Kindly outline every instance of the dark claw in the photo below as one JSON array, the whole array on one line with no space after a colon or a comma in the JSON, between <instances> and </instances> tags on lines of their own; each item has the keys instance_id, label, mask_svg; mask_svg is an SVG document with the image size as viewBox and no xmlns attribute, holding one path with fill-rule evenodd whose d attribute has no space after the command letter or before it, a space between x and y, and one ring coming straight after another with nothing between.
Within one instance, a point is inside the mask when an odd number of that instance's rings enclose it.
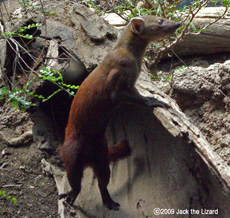
<instances>
[{"instance_id":1,"label":"dark claw","mask_svg":"<svg viewBox=\"0 0 230 218\"><path fill-rule=\"evenodd\" d=\"M61 194L58 196L59 200L64 199L62 198L66 198L66 202L70 205L73 206L74 203L77 196L73 191L70 191L70 192L62 194Z\"/></svg>"},{"instance_id":2,"label":"dark claw","mask_svg":"<svg viewBox=\"0 0 230 218\"><path fill-rule=\"evenodd\" d=\"M64 194L59 194L58 197L59 201L60 200L67 197L68 194L66 193L62 193Z\"/></svg>"},{"instance_id":3,"label":"dark claw","mask_svg":"<svg viewBox=\"0 0 230 218\"><path fill-rule=\"evenodd\" d=\"M107 203L109 202L105 203L104 202L104 206L109 210L119 210L120 204L113 201L111 202Z\"/></svg>"}]
</instances>

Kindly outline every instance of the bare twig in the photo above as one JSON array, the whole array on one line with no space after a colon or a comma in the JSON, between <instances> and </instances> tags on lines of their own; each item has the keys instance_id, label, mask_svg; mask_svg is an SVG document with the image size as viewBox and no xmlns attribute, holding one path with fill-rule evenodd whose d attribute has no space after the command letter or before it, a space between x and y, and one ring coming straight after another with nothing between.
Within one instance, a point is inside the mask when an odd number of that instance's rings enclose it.
<instances>
[{"instance_id":1,"label":"bare twig","mask_svg":"<svg viewBox=\"0 0 230 218\"><path fill-rule=\"evenodd\" d=\"M197 35L201 33L203 29L205 29L211 25L215 23L221 19L225 16L228 10L228 7L225 8L225 10L222 15L217 18L212 22L211 22L202 28L199 32L195 33L190 33L192 32L188 31L190 24L198 13L208 2L207 0L205 1L201 1L204 2L197 6L192 10L192 8L189 9L189 13L187 17L186 18L187 21L185 26L180 35L172 42L164 46L158 50L154 59L153 63L151 63L150 68L151 69L153 69L156 64L158 63L164 52L170 49L176 44L183 39L185 35L191 34L195 34Z\"/></svg>"},{"instance_id":2,"label":"bare twig","mask_svg":"<svg viewBox=\"0 0 230 218\"><path fill-rule=\"evenodd\" d=\"M112 7L111 12L112 12L119 16L120 17L127 22L129 22L129 20L119 13L113 8Z\"/></svg>"},{"instance_id":3,"label":"bare twig","mask_svg":"<svg viewBox=\"0 0 230 218\"><path fill-rule=\"evenodd\" d=\"M118 13L115 9L116 6L110 4L108 0L106 0L106 4L109 6L110 10L107 12L109 13L113 12L114 13L120 17L127 22L129 22L129 20L120 13ZM130 9L131 13L133 13L132 10L131 11Z\"/></svg>"},{"instance_id":4,"label":"bare twig","mask_svg":"<svg viewBox=\"0 0 230 218\"><path fill-rule=\"evenodd\" d=\"M143 0L145 1L148 8L148 9L152 9L154 7L151 1L147 0Z\"/></svg>"},{"instance_id":5,"label":"bare twig","mask_svg":"<svg viewBox=\"0 0 230 218\"><path fill-rule=\"evenodd\" d=\"M212 22L208 23L207 25L202 28L202 29L206 29L210 26L216 23L224 17L228 11L228 7L225 7L225 9L222 15L220 16ZM196 35L197 35L201 33L201 29L198 33L190 33Z\"/></svg>"},{"instance_id":6,"label":"bare twig","mask_svg":"<svg viewBox=\"0 0 230 218\"><path fill-rule=\"evenodd\" d=\"M9 185L4 185L0 187L2 188L7 188L20 187L23 185L21 184L7 184Z\"/></svg>"}]
</instances>

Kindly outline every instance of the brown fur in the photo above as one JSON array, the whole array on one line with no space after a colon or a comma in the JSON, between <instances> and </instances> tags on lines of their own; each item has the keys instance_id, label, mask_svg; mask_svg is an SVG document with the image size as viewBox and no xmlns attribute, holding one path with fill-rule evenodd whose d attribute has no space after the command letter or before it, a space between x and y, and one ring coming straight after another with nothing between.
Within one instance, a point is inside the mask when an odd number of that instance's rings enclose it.
<instances>
[{"instance_id":1,"label":"brown fur","mask_svg":"<svg viewBox=\"0 0 230 218\"><path fill-rule=\"evenodd\" d=\"M106 56L102 62L85 80L80 87L72 103L65 135L65 140L61 150L61 156L66 168L68 179L72 188L71 192L65 195L68 203L73 204L81 189L81 181L83 174L83 170L85 166L91 166L93 169L98 179L98 183L102 198L103 204L109 209L118 210L120 205L112 200L107 189L110 176L109 162L117 160L128 156L131 151L127 139L110 148L108 148L105 136L106 129L114 108L123 103L135 104L141 106L154 108L155 107L167 107L167 104L152 97L145 97L140 95L135 87L135 83L139 75L144 55L146 48L151 41L157 40L167 35L171 34L179 27L178 23L153 16L144 16L144 17L132 19L124 31L113 50Z\"/></svg>"}]
</instances>

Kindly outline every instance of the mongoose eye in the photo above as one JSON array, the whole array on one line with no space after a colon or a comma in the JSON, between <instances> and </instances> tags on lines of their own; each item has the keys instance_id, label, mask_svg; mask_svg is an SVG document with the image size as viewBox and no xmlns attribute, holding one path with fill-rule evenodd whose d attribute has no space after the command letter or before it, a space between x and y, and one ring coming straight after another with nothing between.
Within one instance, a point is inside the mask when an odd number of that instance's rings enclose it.
<instances>
[{"instance_id":1,"label":"mongoose eye","mask_svg":"<svg viewBox=\"0 0 230 218\"><path fill-rule=\"evenodd\" d=\"M165 20L159 19L157 20L158 24L162 25L164 21Z\"/></svg>"}]
</instances>

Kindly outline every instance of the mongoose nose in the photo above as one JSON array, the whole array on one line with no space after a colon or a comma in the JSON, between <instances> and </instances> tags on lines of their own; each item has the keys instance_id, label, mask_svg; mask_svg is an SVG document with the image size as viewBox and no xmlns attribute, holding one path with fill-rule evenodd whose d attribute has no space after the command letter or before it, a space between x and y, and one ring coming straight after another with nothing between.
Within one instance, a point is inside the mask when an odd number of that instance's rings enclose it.
<instances>
[{"instance_id":1,"label":"mongoose nose","mask_svg":"<svg viewBox=\"0 0 230 218\"><path fill-rule=\"evenodd\" d=\"M180 24L182 23L178 22L175 24L179 27L182 25Z\"/></svg>"}]
</instances>

